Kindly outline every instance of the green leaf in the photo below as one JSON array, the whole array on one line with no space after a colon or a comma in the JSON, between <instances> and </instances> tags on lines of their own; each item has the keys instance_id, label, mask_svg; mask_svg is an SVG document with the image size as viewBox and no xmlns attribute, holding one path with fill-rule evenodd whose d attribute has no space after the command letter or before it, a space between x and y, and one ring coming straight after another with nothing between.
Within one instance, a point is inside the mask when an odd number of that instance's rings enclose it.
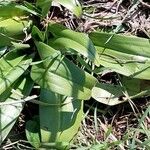
<instances>
[{"instance_id":1,"label":"green leaf","mask_svg":"<svg viewBox=\"0 0 150 150\"><path fill-rule=\"evenodd\" d=\"M91 96L91 90L96 83L97 81L93 76L87 73L79 68L74 64L66 58L62 58L60 57L62 56L58 55L54 58L51 57L58 52L54 49L47 45L41 42L37 43L37 48L41 58L43 61L44 59L43 64L34 65L32 68L31 75L32 79L43 88L51 90L54 92L64 95L69 96L71 96L78 99L89 99Z\"/></svg>"},{"instance_id":2,"label":"green leaf","mask_svg":"<svg viewBox=\"0 0 150 150\"><path fill-rule=\"evenodd\" d=\"M82 8L78 0L53 0L56 2L62 5L71 11L78 17L80 17L82 14Z\"/></svg>"},{"instance_id":3,"label":"green leaf","mask_svg":"<svg viewBox=\"0 0 150 150\"><path fill-rule=\"evenodd\" d=\"M26 131L26 136L31 145L35 147L35 148L39 148L41 144L40 137L40 131L39 122L39 118L35 117L34 116L33 120L29 120L26 124L26 128L25 133Z\"/></svg>"},{"instance_id":4,"label":"green leaf","mask_svg":"<svg viewBox=\"0 0 150 150\"><path fill-rule=\"evenodd\" d=\"M2 143L9 133L19 116L23 108L23 104L18 102L12 105L0 105L0 138L0 144ZM20 78L11 88L7 90L2 94L0 96L0 100L7 103L12 102L17 102L17 100L19 100L23 98L23 96L28 96L30 92L33 85L33 83L30 78L26 77L27 78ZM16 93L11 93L12 88L13 89L16 90Z\"/></svg>"},{"instance_id":5,"label":"green leaf","mask_svg":"<svg viewBox=\"0 0 150 150\"><path fill-rule=\"evenodd\" d=\"M106 48L106 49L110 49L116 51L133 55L137 55L145 57L150 57L150 53L149 50L150 44L149 39L141 38L133 36L129 36L113 34L98 32L91 32L89 35L92 40L94 44L94 45Z\"/></svg>"},{"instance_id":6,"label":"green leaf","mask_svg":"<svg viewBox=\"0 0 150 150\"><path fill-rule=\"evenodd\" d=\"M119 86L112 85L110 84L102 83L98 83L92 90L92 97L99 102L103 103L104 104L113 106L114 105L124 102L124 101L119 100L119 97L124 96L123 91L122 93L122 88Z\"/></svg>"},{"instance_id":7,"label":"green leaf","mask_svg":"<svg viewBox=\"0 0 150 150\"><path fill-rule=\"evenodd\" d=\"M0 68L0 94L1 94L15 82L26 70L29 66L32 61L32 59L31 58L24 55L22 56L18 55L18 53L14 51L15 52L11 51L13 52L10 52L3 56L0 60L0 65L1 63Z\"/></svg>"},{"instance_id":8,"label":"green leaf","mask_svg":"<svg viewBox=\"0 0 150 150\"><path fill-rule=\"evenodd\" d=\"M148 39L141 38L129 36L114 35L110 34L97 32L94 32L90 34L90 38L91 38L96 47L97 53L99 53L99 64L111 69L116 72L117 72L126 76L129 76L134 78L147 79L149 80L150 78L149 74L150 70L150 53L149 48L150 50L150 44Z\"/></svg>"},{"instance_id":9,"label":"green leaf","mask_svg":"<svg viewBox=\"0 0 150 150\"><path fill-rule=\"evenodd\" d=\"M96 63L96 60L94 60L95 58L94 59L94 54L90 53L89 54L87 48L83 46L77 42L68 38L60 37L61 38L50 39L49 41L49 45L58 50L63 51L61 52L65 51L63 52L70 50L68 51L75 52L73 51L77 52L77 53L82 55L86 57L95 63Z\"/></svg>"},{"instance_id":10,"label":"green leaf","mask_svg":"<svg viewBox=\"0 0 150 150\"><path fill-rule=\"evenodd\" d=\"M46 15L47 15L51 5L52 1L53 0L37 0L36 3L37 8L40 8L41 9L41 13L44 18Z\"/></svg>"},{"instance_id":11,"label":"green leaf","mask_svg":"<svg viewBox=\"0 0 150 150\"><path fill-rule=\"evenodd\" d=\"M48 31L49 31L53 34L56 39L51 41L51 39L50 38L49 45L56 46L56 48L61 49L59 50L66 48L70 48L76 51L80 54L86 57L93 62L98 66L99 64L99 57L92 42L88 36L86 34L73 31L59 24L55 23L50 23L48 27Z\"/></svg>"},{"instance_id":12,"label":"green leaf","mask_svg":"<svg viewBox=\"0 0 150 150\"><path fill-rule=\"evenodd\" d=\"M0 17L7 18L15 17L15 16L19 17L20 15L20 17L26 15L26 12L16 7L17 5L13 3L9 3L5 4L0 2Z\"/></svg>"},{"instance_id":13,"label":"green leaf","mask_svg":"<svg viewBox=\"0 0 150 150\"><path fill-rule=\"evenodd\" d=\"M31 35L32 33L32 38L34 38L34 40L39 41L44 41L44 36L40 30L35 26L33 26L32 31Z\"/></svg>"},{"instance_id":14,"label":"green leaf","mask_svg":"<svg viewBox=\"0 0 150 150\"><path fill-rule=\"evenodd\" d=\"M39 17L41 17L41 15L38 9L36 8L37 7L25 1L24 3L24 5L16 5L16 8L17 8L27 13L28 13L28 16L30 12L30 16L32 14ZM25 6L24 6L25 5Z\"/></svg>"},{"instance_id":15,"label":"green leaf","mask_svg":"<svg viewBox=\"0 0 150 150\"><path fill-rule=\"evenodd\" d=\"M26 26L27 27L29 28L30 23L29 21L31 20L22 20L18 18L18 19L17 21L17 17L15 21L15 19L6 19L2 21L0 21L0 33L4 34L8 36L17 36L24 33L23 30Z\"/></svg>"},{"instance_id":16,"label":"green leaf","mask_svg":"<svg viewBox=\"0 0 150 150\"><path fill-rule=\"evenodd\" d=\"M0 21L0 47L6 46L7 45L11 45L11 42L15 41L22 40L24 39L26 35L25 36L25 31L28 32L26 31L30 30L32 23L32 21L28 19L27 20L25 19L23 20L18 18L18 21L17 19L9 18L11 19L7 19Z\"/></svg>"},{"instance_id":17,"label":"green leaf","mask_svg":"<svg viewBox=\"0 0 150 150\"><path fill-rule=\"evenodd\" d=\"M131 78L123 77L121 81L122 82L122 86L120 85L114 85L106 83L97 83L95 87L92 90L92 97L96 100L104 104L112 106L115 105L128 101L128 97L125 96L125 94L129 94L126 96L129 96L130 99L140 98L145 96L149 96L150 95L149 90L150 92L150 82L146 81L148 80L143 80L135 79Z\"/></svg>"},{"instance_id":18,"label":"green leaf","mask_svg":"<svg viewBox=\"0 0 150 150\"><path fill-rule=\"evenodd\" d=\"M55 143L64 142L70 142L74 137L77 133L80 126L81 121L83 116L83 101L71 98L72 97L67 97L54 93L48 89L49 90L43 89L41 89L40 100L41 101L48 104L47 106L42 105L38 106L40 107L40 113L39 111L40 117L40 123L41 137L41 141L44 143L48 143L57 142Z\"/></svg>"}]
</instances>

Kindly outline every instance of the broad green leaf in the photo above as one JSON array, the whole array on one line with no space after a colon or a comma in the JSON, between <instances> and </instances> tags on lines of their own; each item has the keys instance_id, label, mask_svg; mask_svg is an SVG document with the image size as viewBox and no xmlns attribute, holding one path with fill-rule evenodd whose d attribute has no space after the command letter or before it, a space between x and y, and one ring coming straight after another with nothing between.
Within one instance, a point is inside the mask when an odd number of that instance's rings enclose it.
<instances>
[{"instance_id":1,"label":"broad green leaf","mask_svg":"<svg viewBox=\"0 0 150 150\"><path fill-rule=\"evenodd\" d=\"M18 98L19 99L23 97L17 97L17 95L15 94L10 94L11 85L13 85L20 76L25 72L29 65L32 60L31 58L24 56L20 56L16 53L18 52L10 52L8 53L0 59L0 95L1 101L9 102L13 102L14 100ZM2 136L1 137L1 142L3 141L13 126L22 109L22 104L18 103L17 104L11 105L7 105L1 106L1 114L0 119L1 117L1 126L0 124L1 129L0 131ZM20 84L20 86L15 84L14 89L15 89L19 92L22 91L26 96L28 90L31 90L28 86L32 83L31 80L24 80L23 83ZM19 89L16 88L19 86ZM22 88L23 86L23 90ZM10 111L11 109L11 113Z\"/></svg>"},{"instance_id":2,"label":"broad green leaf","mask_svg":"<svg viewBox=\"0 0 150 150\"><path fill-rule=\"evenodd\" d=\"M40 117L40 123L41 137L41 141L44 143L48 143L57 142L55 143L62 142L70 142L74 137L77 133L80 126L81 121L83 116L83 104L82 106L83 101L71 98L72 97L67 97L54 93L48 89L49 90L43 89L41 89L40 100L41 101L48 104L47 106L42 105L38 106L40 107L40 113L39 111Z\"/></svg>"},{"instance_id":3,"label":"broad green leaf","mask_svg":"<svg viewBox=\"0 0 150 150\"><path fill-rule=\"evenodd\" d=\"M32 38L37 41L44 41L44 36L40 30L35 26L33 26L32 31L31 35L32 33Z\"/></svg>"},{"instance_id":4,"label":"broad green leaf","mask_svg":"<svg viewBox=\"0 0 150 150\"><path fill-rule=\"evenodd\" d=\"M17 36L21 34L24 34L23 30L27 27L29 27L25 30L28 31L31 24L30 20L22 20L18 18L19 19L15 18L17 19L6 19L2 21L0 21L0 33L3 34L4 34L11 37L12 36Z\"/></svg>"},{"instance_id":5,"label":"broad green leaf","mask_svg":"<svg viewBox=\"0 0 150 150\"><path fill-rule=\"evenodd\" d=\"M110 106L114 105L124 102L122 99L122 101L118 99L123 96L124 96L122 90L123 89L119 86L112 85L110 84L102 83L98 83L92 90L92 97L99 102L100 102L107 105L112 105Z\"/></svg>"},{"instance_id":6,"label":"broad green leaf","mask_svg":"<svg viewBox=\"0 0 150 150\"><path fill-rule=\"evenodd\" d=\"M49 65L51 60L55 58L56 58L62 54L58 51L54 49L46 44L42 42L36 42L36 46L41 59L42 61L43 59L43 63L46 69ZM45 61L46 60L48 61Z\"/></svg>"},{"instance_id":7,"label":"broad green leaf","mask_svg":"<svg viewBox=\"0 0 150 150\"><path fill-rule=\"evenodd\" d=\"M35 147L35 148L39 148L41 144L40 137L40 130L39 123L39 119L36 118L38 117L34 117L33 120L29 120L26 124L26 131L25 129L26 133L26 136L31 145Z\"/></svg>"},{"instance_id":8,"label":"broad green leaf","mask_svg":"<svg viewBox=\"0 0 150 150\"><path fill-rule=\"evenodd\" d=\"M29 66L32 61L32 59L31 58L24 55L23 56L19 56L17 52L12 52L14 51L10 52L3 56L0 60L0 65L1 63L0 68L0 94L1 94L15 82L26 70Z\"/></svg>"},{"instance_id":9,"label":"broad green leaf","mask_svg":"<svg viewBox=\"0 0 150 150\"><path fill-rule=\"evenodd\" d=\"M35 9L34 11L34 8L30 9L30 7L29 9L27 4L27 6L21 5L17 5L16 8L20 9L26 12L30 13L30 15L33 14L33 15L41 17L41 15L38 10ZM27 2L26 1L26 3L27 3ZM28 2L28 4L29 4L29 3Z\"/></svg>"},{"instance_id":10,"label":"broad green leaf","mask_svg":"<svg viewBox=\"0 0 150 150\"><path fill-rule=\"evenodd\" d=\"M149 80L150 78L149 74L150 70L149 65L150 67L150 54L149 50L150 48L150 44L148 39L144 39L142 38L125 36L108 34L104 33L96 32L90 33L90 37L95 45L96 49L99 54L99 64L111 69L116 72L117 72L126 76L129 76L134 78L147 79Z\"/></svg>"},{"instance_id":11,"label":"broad green leaf","mask_svg":"<svg viewBox=\"0 0 150 150\"><path fill-rule=\"evenodd\" d=\"M47 89L51 89L52 91L63 95L70 96L80 99L84 99L85 100L90 98L91 96L91 90L95 83L95 79L94 79L89 75L88 74L76 69L74 71L70 70L70 65L72 68L72 66L74 67L72 63L67 60L68 61L63 61L59 66L57 70L58 62L55 62L52 67L48 69L48 71L41 65L37 65L32 67L32 69L31 76L33 80L43 88ZM50 70L51 68L55 70ZM68 76L67 74L68 71ZM93 79L93 83L92 81ZM77 73L79 74L76 74Z\"/></svg>"},{"instance_id":12,"label":"broad green leaf","mask_svg":"<svg viewBox=\"0 0 150 150\"><path fill-rule=\"evenodd\" d=\"M15 16L19 17L20 15L20 17L26 15L26 12L18 8L16 8L17 5L13 3L9 3L5 4L7 3L1 3L0 1L0 17L7 18L15 17Z\"/></svg>"},{"instance_id":13,"label":"broad green leaf","mask_svg":"<svg viewBox=\"0 0 150 150\"><path fill-rule=\"evenodd\" d=\"M130 99L138 98L150 95L149 90L150 92L150 82L146 81L148 80L143 80L135 79L131 78L123 77L121 83L122 81L122 87L119 85L114 85L106 83L97 83L95 87L92 90L92 97L98 101L107 105L113 106L114 105L115 105L128 101L128 97L125 96L125 94L129 94L126 96L129 96Z\"/></svg>"},{"instance_id":14,"label":"broad green leaf","mask_svg":"<svg viewBox=\"0 0 150 150\"><path fill-rule=\"evenodd\" d=\"M22 20L18 18L18 21L16 17L16 19L10 18L12 19L7 19L0 21L0 47L6 46L7 45L11 45L12 40L13 41L22 40L24 39L26 35L25 32L27 32L31 27L32 21L28 19L26 20L27 19Z\"/></svg>"},{"instance_id":15,"label":"broad green leaf","mask_svg":"<svg viewBox=\"0 0 150 150\"><path fill-rule=\"evenodd\" d=\"M61 52L65 51L64 52L69 50L71 52L75 52L73 51L77 52L77 53L82 55L88 58L93 61L94 57L93 55L88 53L87 50L88 49L77 42L68 38L60 37L61 38L50 39L49 41L49 45L58 50L63 51Z\"/></svg>"},{"instance_id":16,"label":"broad green leaf","mask_svg":"<svg viewBox=\"0 0 150 150\"><path fill-rule=\"evenodd\" d=\"M97 51L100 52L100 61L99 59L100 64L114 71L124 75L127 76L135 78L146 79L150 80L149 74L150 70L149 65L150 67L150 58L137 55L133 55L110 50L109 49L105 49L105 51L100 47L96 47Z\"/></svg>"},{"instance_id":17,"label":"broad green leaf","mask_svg":"<svg viewBox=\"0 0 150 150\"><path fill-rule=\"evenodd\" d=\"M80 17L82 14L82 9L81 5L78 0L53 0L56 2L62 5L71 11L78 17Z\"/></svg>"},{"instance_id":18,"label":"broad green leaf","mask_svg":"<svg viewBox=\"0 0 150 150\"><path fill-rule=\"evenodd\" d=\"M99 64L99 57L92 42L88 36L86 34L73 31L59 24L55 23L49 23L48 30L49 31L56 37L56 40L53 41L56 42L56 45L58 48L57 43L59 46L63 46L61 47L63 48L59 47L60 50L64 48L72 48L80 54L81 54L86 57L93 62L98 66ZM51 42L48 43L53 45L55 45ZM72 43L69 43L70 42Z\"/></svg>"},{"instance_id":19,"label":"broad green leaf","mask_svg":"<svg viewBox=\"0 0 150 150\"><path fill-rule=\"evenodd\" d=\"M107 49L110 49L116 51L133 55L137 55L145 57L150 57L150 53L149 50L150 46L150 42L149 39L141 38L133 36L129 36L113 34L98 32L91 32L89 35L89 36L93 42L95 46L103 47Z\"/></svg>"},{"instance_id":20,"label":"broad green leaf","mask_svg":"<svg viewBox=\"0 0 150 150\"><path fill-rule=\"evenodd\" d=\"M23 108L23 104L18 102L12 105L0 105L0 138L0 144L2 143L9 133L19 116ZM20 78L10 89L5 91L4 93L0 95L0 99L1 103L2 101L7 103L12 102L17 102L17 100L19 100L23 98L23 96L28 96L30 92L33 85L33 83L30 78L26 77L27 78ZM16 93L10 93L11 89L17 90L16 91Z\"/></svg>"},{"instance_id":21,"label":"broad green leaf","mask_svg":"<svg viewBox=\"0 0 150 150\"><path fill-rule=\"evenodd\" d=\"M21 9L23 11L30 13L30 15L33 14L33 15L41 17L41 16L40 12L36 6L31 3L30 3L26 1L22 2L25 4L23 5L19 4L21 5L16 5L16 8Z\"/></svg>"},{"instance_id":22,"label":"broad green leaf","mask_svg":"<svg viewBox=\"0 0 150 150\"><path fill-rule=\"evenodd\" d=\"M91 90L96 83L97 81L93 76L87 73L78 67L66 58L62 59L60 55L54 58L50 57L53 56L57 51L49 46L41 42L37 43L37 48L41 58L43 60L48 59L45 61L43 61L43 64L34 65L32 68L31 75L32 79L43 88L51 90L54 92L64 95L73 97L79 99L89 99L91 96Z\"/></svg>"},{"instance_id":23,"label":"broad green leaf","mask_svg":"<svg viewBox=\"0 0 150 150\"><path fill-rule=\"evenodd\" d=\"M52 1L53 0L37 0L36 3L37 8L40 8L41 9L41 13L44 18L46 15L47 15L51 5Z\"/></svg>"}]
</instances>

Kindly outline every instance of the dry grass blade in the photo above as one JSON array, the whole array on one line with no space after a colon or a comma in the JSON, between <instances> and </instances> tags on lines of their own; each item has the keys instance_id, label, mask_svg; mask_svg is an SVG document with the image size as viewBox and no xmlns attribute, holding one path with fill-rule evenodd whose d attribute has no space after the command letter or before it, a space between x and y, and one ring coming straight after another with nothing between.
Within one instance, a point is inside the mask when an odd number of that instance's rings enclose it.
<instances>
[{"instance_id":1,"label":"dry grass blade","mask_svg":"<svg viewBox=\"0 0 150 150\"><path fill-rule=\"evenodd\" d=\"M110 133L108 138L111 140L115 142L118 141L116 137L111 133ZM106 125L101 122L100 121L101 126L105 132L106 134L108 131L108 127L107 129ZM124 146L121 144L118 145L118 146L121 150L125 150Z\"/></svg>"}]
</instances>

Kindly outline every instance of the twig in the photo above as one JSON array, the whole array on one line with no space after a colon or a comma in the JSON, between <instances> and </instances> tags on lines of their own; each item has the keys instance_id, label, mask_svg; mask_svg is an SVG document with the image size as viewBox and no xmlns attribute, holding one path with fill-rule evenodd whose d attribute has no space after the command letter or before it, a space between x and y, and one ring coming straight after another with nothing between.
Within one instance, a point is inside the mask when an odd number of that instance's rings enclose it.
<instances>
[{"instance_id":1,"label":"twig","mask_svg":"<svg viewBox=\"0 0 150 150\"><path fill-rule=\"evenodd\" d=\"M142 1L144 0L139 0L140 3L145 6L149 8L150 8L150 5L144 2Z\"/></svg>"},{"instance_id":2,"label":"twig","mask_svg":"<svg viewBox=\"0 0 150 150\"><path fill-rule=\"evenodd\" d=\"M63 103L59 104L51 104L44 102L36 100L34 99L36 99L40 96L34 95L30 96L29 96L23 99L16 99L12 101L6 102L0 102L0 107L4 106L5 105L12 105L20 103L24 103L28 101L30 101L32 103L45 106L63 106L68 104L74 101L74 99L72 99L68 102ZM14 93L21 97L23 97L23 95L15 90L12 90L12 93Z\"/></svg>"},{"instance_id":3,"label":"twig","mask_svg":"<svg viewBox=\"0 0 150 150\"><path fill-rule=\"evenodd\" d=\"M39 97L36 95L32 95L34 96L29 96L23 99L19 100L16 99L16 100L8 102L0 102L0 107L4 105L11 105L19 103L23 103L29 101L31 101Z\"/></svg>"}]
</instances>

